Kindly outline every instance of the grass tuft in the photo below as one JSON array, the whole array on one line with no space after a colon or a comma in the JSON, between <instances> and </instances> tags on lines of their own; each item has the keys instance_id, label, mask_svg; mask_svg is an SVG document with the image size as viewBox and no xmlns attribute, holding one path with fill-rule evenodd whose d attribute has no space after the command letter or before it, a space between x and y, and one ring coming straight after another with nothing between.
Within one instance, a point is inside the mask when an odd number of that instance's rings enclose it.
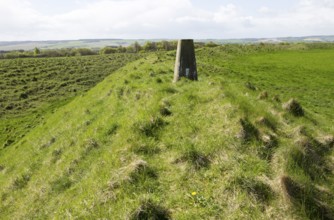
<instances>
[{"instance_id":1,"label":"grass tuft","mask_svg":"<svg viewBox=\"0 0 334 220\"><path fill-rule=\"evenodd\" d=\"M57 149L52 152L52 158L53 156L52 161L53 163L59 160L63 152L62 149Z\"/></svg>"},{"instance_id":2,"label":"grass tuft","mask_svg":"<svg viewBox=\"0 0 334 220\"><path fill-rule=\"evenodd\" d=\"M303 116L304 116L304 111L302 107L299 102L294 99L290 99L288 102L283 104L283 109L284 109L289 112L293 115L298 117Z\"/></svg>"},{"instance_id":3,"label":"grass tuft","mask_svg":"<svg viewBox=\"0 0 334 220\"><path fill-rule=\"evenodd\" d=\"M116 134L118 129L119 129L119 125L115 123L113 124L112 124L106 132L106 135L109 136Z\"/></svg>"},{"instance_id":4,"label":"grass tuft","mask_svg":"<svg viewBox=\"0 0 334 220\"><path fill-rule=\"evenodd\" d=\"M289 152L288 161L288 166L290 166L294 171L297 167L298 168L300 169L312 179L324 178L324 161L320 156L316 154L311 144L308 140L303 138L302 140L298 140L295 144L297 146L292 146Z\"/></svg>"},{"instance_id":5,"label":"grass tuft","mask_svg":"<svg viewBox=\"0 0 334 220\"><path fill-rule=\"evenodd\" d=\"M327 135L321 138L321 140L323 145L328 148L331 149L334 147L334 136L330 135Z\"/></svg>"},{"instance_id":6,"label":"grass tuft","mask_svg":"<svg viewBox=\"0 0 334 220\"><path fill-rule=\"evenodd\" d=\"M156 179L158 176L156 171L148 165L146 161L142 160L137 160L130 165L131 168L130 169L132 170L129 175L130 181L131 183L135 183L140 181L142 180L146 180L147 178L152 179L150 178Z\"/></svg>"},{"instance_id":7,"label":"grass tuft","mask_svg":"<svg viewBox=\"0 0 334 220\"><path fill-rule=\"evenodd\" d=\"M52 189L54 192L59 193L63 192L72 186L73 183L68 176L63 176L59 178L51 183Z\"/></svg>"},{"instance_id":8,"label":"grass tuft","mask_svg":"<svg viewBox=\"0 0 334 220\"><path fill-rule=\"evenodd\" d=\"M271 160L275 149L278 145L278 141L277 137L276 137L272 135L265 134L261 136L261 140L263 144L262 147L260 151L260 157L264 159Z\"/></svg>"},{"instance_id":9,"label":"grass tuft","mask_svg":"<svg viewBox=\"0 0 334 220\"><path fill-rule=\"evenodd\" d=\"M234 187L232 186L237 186L248 193L249 195L257 201L261 203L268 204L269 201L274 197L273 192L269 185L266 184L259 180L254 179L248 177L238 176L229 183L230 186L228 188Z\"/></svg>"},{"instance_id":10,"label":"grass tuft","mask_svg":"<svg viewBox=\"0 0 334 220\"><path fill-rule=\"evenodd\" d=\"M162 151L161 150L157 144L157 143L153 141L149 141L145 143L134 143L131 147L130 149L135 153L140 154L149 155L153 155L158 153Z\"/></svg>"},{"instance_id":11,"label":"grass tuft","mask_svg":"<svg viewBox=\"0 0 334 220\"><path fill-rule=\"evenodd\" d=\"M131 213L130 218L128 219L135 220L166 220L171 219L170 213L169 210L168 210L160 205L155 203L150 199L146 199L143 201L141 201L141 203L139 207Z\"/></svg>"},{"instance_id":12,"label":"grass tuft","mask_svg":"<svg viewBox=\"0 0 334 220\"><path fill-rule=\"evenodd\" d=\"M163 88L162 91L170 94L174 94L180 92L178 90L172 87L165 87L167 88Z\"/></svg>"},{"instance_id":13,"label":"grass tuft","mask_svg":"<svg viewBox=\"0 0 334 220\"><path fill-rule=\"evenodd\" d=\"M280 103L281 101L280 97L277 95L276 95L271 99L275 102Z\"/></svg>"},{"instance_id":14,"label":"grass tuft","mask_svg":"<svg viewBox=\"0 0 334 220\"><path fill-rule=\"evenodd\" d=\"M187 162L191 164L196 170L198 170L202 168L207 168L209 167L211 162L209 158L209 157L198 151L193 147L190 147L192 148L186 150L181 157L176 160L175 163Z\"/></svg>"},{"instance_id":15,"label":"grass tuft","mask_svg":"<svg viewBox=\"0 0 334 220\"><path fill-rule=\"evenodd\" d=\"M12 187L10 187L14 190L22 189L23 188L27 185L31 178L30 174L26 173L18 177L16 177L12 183Z\"/></svg>"},{"instance_id":16,"label":"grass tuft","mask_svg":"<svg viewBox=\"0 0 334 220\"><path fill-rule=\"evenodd\" d=\"M171 106L169 102L165 100L161 103L160 108L160 114L163 116L168 116L172 115L172 113L170 109L170 105Z\"/></svg>"},{"instance_id":17,"label":"grass tuft","mask_svg":"<svg viewBox=\"0 0 334 220\"><path fill-rule=\"evenodd\" d=\"M333 219L334 215L333 214L333 208L328 207L326 204L322 203L319 199L319 193L314 187L310 186L304 186L298 183L289 176L282 176L280 179L281 186L284 194L287 199L293 204L297 206L298 208L303 210L307 215L311 219L323 219L328 220Z\"/></svg>"},{"instance_id":18,"label":"grass tuft","mask_svg":"<svg viewBox=\"0 0 334 220\"><path fill-rule=\"evenodd\" d=\"M258 99L263 100L268 98L268 92L266 91L264 91L260 93L258 97Z\"/></svg>"},{"instance_id":19,"label":"grass tuft","mask_svg":"<svg viewBox=\"0 0 334 220\"><path fill-rule=\"evenodd\" d=\"M258 140L259 138L259 132L257 128L246 118L243 118L239 121L241 125L241 130L238 136L243 142L248 142L252 140Z\"/></svg>"},{"instance_id":20,"label":"grass tuft","mask_svg":"<svg viewBox=\"0 0 334 220\"><path fill-rule=\"evenodd\" d=\"M8 139L8 141L7 139L3 145L3 148L6 148L13 144L15 141L10 139Z\"/></svg>"},{"instance_id":21,"label":"grass tuft","mask_svg":"<svg viewBox=\"0 0 334 220\"><path fill-rule=\"evenodd\" d=\"M262 117L258 118L255 122L256 124L268 127L269 128L274 131L276 130L276 126L275 123L272 122L272 121L265 117Z\"/></svg>"},{"instance_id":22,"label":"grass tuft","mask_svg":"<svg viewBox=\"0 0 334 220\"><path fill-rule=\"evenodd\" d=\"M247 82L245 85L245 87L249 89L254 91L258 89L250 82Z\"/></svg>"},{"instance_id":23,"label":"grass tuft","mask_svg":"<svg viewBox=\"0 0 334 220\"><path fill-rule=\"evenodd\" d=\"M134 124L134 127L139 133L144 135L148 137L152 137L157 138L159 132L163 127L166 123L162 118L158 117L151 117L150 120L146 121L141 121Z\"/></svg>"},{"instance_id":24,"label":"grass tuft","mask_svg":"<svg viewBox=\"0 0 334 220\"><path fill-rule=\"evenodd\" d=\"M55 137L52 137L49 142L46 143L41 146L41 148L47 148L51 146L51 145L55 143L56 139Z\"/></svg>"},{"instance_id":25,"label":"grass tuft","mask_svg":"<svg viewBox=\"0 0 334 220\"><path fill-rule=\"evenodd\" d=\"M87 154L94 149L100 148L99 147L99 143L93 138L88 139L86 140L84 145L85 149L85 153Z\"/></svg>"}]
</instances>

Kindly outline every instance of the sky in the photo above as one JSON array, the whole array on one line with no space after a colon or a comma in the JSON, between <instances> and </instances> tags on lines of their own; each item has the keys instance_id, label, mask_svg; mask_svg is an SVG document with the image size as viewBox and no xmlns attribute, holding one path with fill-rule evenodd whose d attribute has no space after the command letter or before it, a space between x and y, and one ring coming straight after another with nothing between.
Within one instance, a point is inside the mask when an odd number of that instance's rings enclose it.
<instances>
[{"instance_id":1,"label":"sky","mask_svg":"<svg viewBox=\"0 0 334 220\"><path fill-rule=\"evenodd\" d=\"M0 0L0 41L45 40L104 39L108 38L127 39L174 39L183 38L206 39L266 38L297 36L324 35L334 35L334 0L282 0L276 1L268 0L150 0L32 0Z\"/></svg>"}]
</instances>

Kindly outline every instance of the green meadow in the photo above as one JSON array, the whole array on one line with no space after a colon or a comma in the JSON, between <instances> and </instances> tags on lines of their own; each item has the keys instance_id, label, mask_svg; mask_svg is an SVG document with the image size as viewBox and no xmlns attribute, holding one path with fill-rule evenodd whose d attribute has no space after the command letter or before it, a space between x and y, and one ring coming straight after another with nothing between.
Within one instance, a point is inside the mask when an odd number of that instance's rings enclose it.
<instances>
[{"instance_id":1,"label":"green meadow","mask_svg":"<svg viewBox=\"0 0 334 220\"><path fill-rule=\"evenodd\" d=\"M334 50L331 44L298 44L272 45L260 44L256 45L229 45L197 48L196 52L199 80L195 82L183 79L176 83L172 82L175 57L175 51L83 57L0 60L1 78L1 124L3 145L0 149L0 219L240 219L334 219L334 129L333 125L334 71ZM29 83L27 89L22 80ZM33 71L37 72L35 81Z\"/></svg>"}]
</instances>

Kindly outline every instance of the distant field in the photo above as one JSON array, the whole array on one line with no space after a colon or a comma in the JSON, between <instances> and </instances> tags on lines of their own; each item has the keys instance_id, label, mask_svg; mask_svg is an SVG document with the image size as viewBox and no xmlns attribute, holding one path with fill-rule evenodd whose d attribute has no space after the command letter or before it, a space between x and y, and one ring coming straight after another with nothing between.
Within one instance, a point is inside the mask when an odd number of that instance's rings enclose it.
<instances>
[{"instance_id":1,"label":"distant field","mask_svg":"<svg viewBox=\"0 0 334 220\"><path fill-rule=\"evenodd\" d=\"M136 41L143 44L148 40L133 40L111 39L92 39L90 40L75 40L53 41L38 41L16 42L0 42L0 50L8 51L13 50L32 50L36 47L43 49L52 49L73 48L88 48L92 49L101 48L108 46L128 46ZM158 39L153 41L159 41Z\"/></svg>"},{"instance_id":2,"label":"distant field","mask_svg":"<svg viewBox=\"0 0 334 220\"><path fill-rule=\"evenodd\" d=\"M94 56L59 58L45 58L0 60L0 121L0 147L8 145L20 138L27 131L37 124L37 122L42 120L44 114L57 107L63 105L69 101L74 97L81 94L93 87L99 82L114 71L128 63L142 56L138 54L115 54L104 56Z\"/></svg>"},{"instance_id":3,"label":"distant field","mask_svg":"<svg viewBox=\"0 0 334 220\"><path fill-rule=\"evenodd\" d=\"M213 49L212 52L205 57L206 66L212 64L212 67L217 67L226 74L226 79L243 87L248 82L252 83L260 90L268 92L270 96L278 95L284 101L290 98L295 98L301 102L304 107L316 114L329 120L334 120L334 61L334 49L318 49L296 50L287 50L263 52L229 53L222 49Z\"/></svg>"},{"instance_id":4,"label":"distant field","mask_svg":"<svg viewBox=\"0 0 334 220\"><path fill-rule=\"evenodd\" d=\"M50 41L29 41L7 42L0 42L0 51L3 50L7 51L10 50L32 50L36 47L43 49L50 49L73 48L102 48L106 46L128 46L136 42L143 44L148 41L155 42L161 41L163 39L84 39L80 40L72 40ZM274 38L257 38L235 39L196 39L196 42L213 42L221 44L251 44L263 42L272 43L288 42L292 43L301 42L334 42L334 36L307 36L305 37L296 37Z\"/></svg>"},{"instance_id":5,"label":"distant field","mask_svg":"<svg viewBox=\"0 0 334 220\"><path fill-rule=\"evenodd\" d=\"M318 114L325 116L329 119L334 120L334 61L334 49L329 50L292 51L254 55L235 59L232 68L238 71L263 90L267 90L279 95L284 98L294 97L301 101L304 106Z\"/></svg>"}]
</instances>

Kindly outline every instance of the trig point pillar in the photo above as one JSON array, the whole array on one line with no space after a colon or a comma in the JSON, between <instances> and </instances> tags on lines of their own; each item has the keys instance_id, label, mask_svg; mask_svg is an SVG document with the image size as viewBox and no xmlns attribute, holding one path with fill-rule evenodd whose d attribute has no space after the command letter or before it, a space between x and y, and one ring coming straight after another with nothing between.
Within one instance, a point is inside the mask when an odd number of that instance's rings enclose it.
<instances>
[{"instance_id":1,"label":"trig point pillar","mask_svg":"<svg viewBox=\"0 0 334 220\"><path fill-rule=\"evenodd\" d=\"M174 80L172 81L176 82L182 77L186 77L192 80L198 80L197 74L197 70L195 53L194 44L193 40L189 39L184 39L178 41L177 51L175 64L174 75Z\"/></svg>"}]
</instances>

